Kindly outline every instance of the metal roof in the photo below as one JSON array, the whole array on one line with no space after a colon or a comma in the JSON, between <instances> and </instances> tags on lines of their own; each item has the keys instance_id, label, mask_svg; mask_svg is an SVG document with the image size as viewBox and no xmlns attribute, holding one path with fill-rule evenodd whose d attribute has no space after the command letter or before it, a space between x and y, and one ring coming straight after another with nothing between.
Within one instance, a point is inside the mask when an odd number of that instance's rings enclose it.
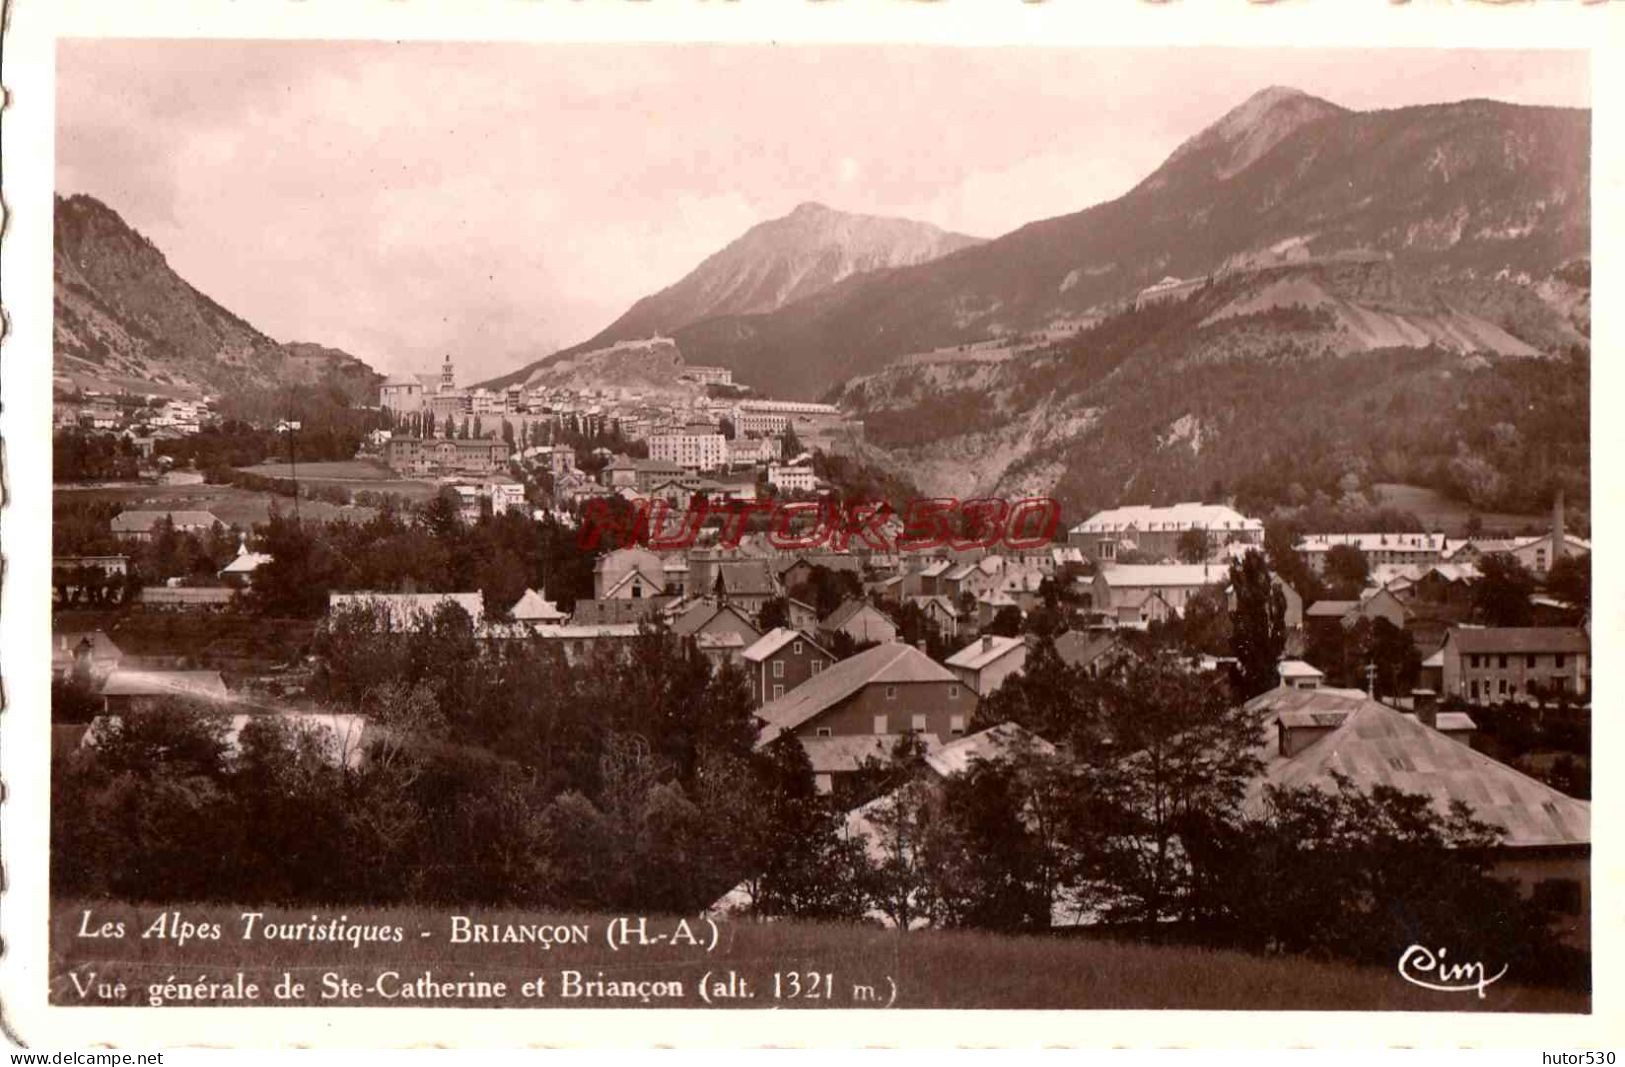
<instances>
[{"instance_id":1,"label":"metal roof","mask_svg":"<svg viewBox=\"0 0 1625 1067\"><path fill-rule=\"evenodd\" d=\"M1518 847L1590 844L1589 803L1571 798L1443 733L1381 703L1335 691L1305 690L1296 707L1268 717L1290 725L1303 714L1341 715L1341 723L1292 757L1282 757L1272 737L1265 748L1265 768L1254 784L1249 806L1261 804L1264 786L1335 788L1333 771L1346 776L1363 791L1381 784L1430 798L1441 815L1457 800L1466 804L1478 819L1503 829L1503 846Z\"/></svg>"},{"instance_id":2,"label":"metal roof","mask_svg":"<svg viewBox=\"0 0 1625 1067\"><path fill-rule=\"evenodd\" d=\"M879 645L831 665L760 709L757 714L765 724L758 741L759 748L787 730L793 730L872 684L902 684L924 682L958 683L958 677L914 647L899 642ZM967 702L967 710L974 708L974 699Z\"/></svg>"}]
</instances>

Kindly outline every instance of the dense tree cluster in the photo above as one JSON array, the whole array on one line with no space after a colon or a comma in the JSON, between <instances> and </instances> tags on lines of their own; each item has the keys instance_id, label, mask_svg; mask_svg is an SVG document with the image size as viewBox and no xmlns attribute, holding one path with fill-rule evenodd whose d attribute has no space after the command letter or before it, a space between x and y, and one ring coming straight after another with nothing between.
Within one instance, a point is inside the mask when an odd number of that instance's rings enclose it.
<instances>
[{"instance_id":1,"label":"dense tree cluster","mask_svg":"<svg viewBox=\"0 0 1625 1067\"><path fill-rule=\"evenodd\" d=\"M97 742L58 760L53 775L53 889L56 893L147 900L222 899L267 902L454 902L692 911L746 878L762 911L856 915L834 826L840 816L818 791L795 741L754 752L749 700L741 675L729 669L714 674L706 660L668 634L650 631L624 656L603 652L572 668L548 646L477 643L468 615L449 606L408 633L384 631L365 613L342 615L321 633L318 692L327 710L368 716L357 759L337 759L320 734L271 716L254 718L232 740L229 713L181 703L100 723Z\"/></svg>"},{"instance_id":2,"label":"dense tree cluster","mask_svg":"<svg viewBox=\"0 0 1625 1067\"><path fill-rule=\"evenodd\" d=\"M567 611L578 597L591 596L594 553L579 547L575 531L549 518L539 522L521 514L484 515L474 523L465 522L455 493L444 492L419 507L414 521L388 505L366 522L301 523L276 512L259 531L262 549L273 558L256 572L251 601L264 614L312 617L326 610L329 591L428 592L481 591L487 612L502 617L528 588L543 590Z\"/></svg>"}]
</instances>

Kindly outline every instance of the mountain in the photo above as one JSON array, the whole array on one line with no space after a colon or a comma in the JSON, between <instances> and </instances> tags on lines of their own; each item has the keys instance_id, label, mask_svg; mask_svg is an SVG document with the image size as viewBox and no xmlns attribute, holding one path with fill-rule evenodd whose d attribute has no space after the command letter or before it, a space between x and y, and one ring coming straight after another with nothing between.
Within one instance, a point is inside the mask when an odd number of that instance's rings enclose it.
<instances>
[{"instance_id":1,"label":"mountain","mask_svg":"<svg viewBox=\"0 0 1625 1067\"><path fill-rule=\"evenodd\" d=\"M601 348L563 353L535 365L521 382L528 387L552 388L563 387L608 391L625 389L650 397L657 396L697 398L706 395L705 386L682 377L687 365L671 339L654 338L616 342Z\"/></svg>"},{"instance_id":2,"label":"mountain","mask_svg":"<svg viewBox=\"0 0 1625 1067\"><path fill-rule=\"evenodd\" d=\"M931 496L1053 496L1073 518L1119 503L1233 499L1255 514L1303 507L1366 514L1383 506L1379 485L1421 485L1480 512L1539 514L1559 486L1575 501L1589 500L1589 360L1586 319L1555 320L1543 292L1559 293L1573 309L1589 307L1589 266L1581 259L1526 285L1520 302L1495 293L1496 320L1465 306L1428 305L1415 295L1419 279L1384 259L1364 262L1311 263L1229 273L1176 299L1118 310L1059 341L968 345L908 357L833 390L837 403L864 423L866 442ZM1380 311L1372 293L1411 295Z\"/></svg>"},{"instance_id":3,"label":"mountain","mask_svg":"<svg viewBox=\"0 0 1625 1067\"><path fill-rule=\"evenodd\" d=\"M198 394L256 387L275 388L291 384L324 385L338 389L354 402L375 403L380 376L359 359L341 351L312 344L279 344L205 295L175 273L159 249L102 202L85 194L55 199L54 298L54 360L57 379L83 386L187 394Z\"/></svg>"},{"instance_id":4,"label":"mountain","mask_svg":"<svg viewBox=\"0 0 1625 1067\"><path fill-rule=\"evenodd\" d=\"M1294 90L1271 88L1257 94L1189 140L1125 196L1076 213L1042 221L923 264L865 272L769 313L715 315L670 330L690 362L731 366L737 380L776 394L817 396L845 379L875 372L901 356L992 339L1071 331L1120 307L1162 278L1194 279L1338 257L1389 261L1409 279L1407 288L1383 296L1450 308L1465 300L1494 321L1502 304L1521 304L1530 293L1551 308L1541 322L1526 323L1541 336L1560 336L1568 314L1532 288L1564 264L1590 255L1589 111L1475 101L1368 112L1350 111Z\"/></svg>"},{"instance_id":5,"label":"mountain","mask_svg":"<svg viewBox=\"0 0 1625 1067\"><path fill-rule=\"evenodd\" d=\"M768 313L820 293L853 276L880 269L924 263L980 243L980 239L944 231L927 223L841 212L816 203L803 203L784 217L760 223L710 257L676 284L640 300L601 333L559 355L606 349L617 342L659 336L703 320L717 317ZM487 384L496 389L529 377L536 363Z\"/></svg>"}]
</instances>

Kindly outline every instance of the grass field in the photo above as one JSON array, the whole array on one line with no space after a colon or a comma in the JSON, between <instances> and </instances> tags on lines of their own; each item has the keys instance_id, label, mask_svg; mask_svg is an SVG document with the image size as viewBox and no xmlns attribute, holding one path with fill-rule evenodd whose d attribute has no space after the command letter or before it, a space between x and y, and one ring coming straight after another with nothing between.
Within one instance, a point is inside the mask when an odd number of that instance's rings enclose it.
<instances>
[{"instance_id":1,"label":"grass field","mask_svg":"<svg viewBox=\"0 0 1625 1067\"><path fill-rule=\"evenodd\" d=\"M292 498L261 492L252 492L232 486L202 484L189 486L133 485L100 485L85 487L59 484L54 487L58 501L111 501L132 509L161 510L207 510L228 526L246 527L267 521L272 501L285 515L293 512ZM342 506L301 498L298 508L303 518L326 522L343 517L360 523L376 514L372 507Z\"/></svg>"},{"instance_id":2,"label":"grass field","mask_svg":"<svg viewBox=\"0 0 1625 1067\"><path fill-rule=\"evenodd\" d=\"M395 493L414 500L429 499L440 489L438 484L426 481L400 478L383 463L366 460L299 463L296 472L300 482L309 485L339 486L353 491L364 490ZM267 463L240 469L245 472L267 477L288 479L295 473L286 463Z\"/></svg>"},{"instance_id":3,"label":"grass field","mask_svg":"<svg viewBox=\"0 0 1625 1067\"><path fill-rule=\"evenodd\" d=\"M704 919L686 919L697 944L684 939L678 919L647 917L644 944L608 945L616 916L417 908L282 909L220 905L170 906L58 900L52 908L50 997L53 1004L149 1004L155 994L171 1003L242 1004L219 994L192 1000L165 994L161 983L172 980L233 982L238 974L260 986L259 1004L551 1007L703 1007L701 980L719 1007L863 1007L1013 1009L1184 1009L1588 1012L1590 999L1579 994L1515 986L1509 978L1488 988L1485 996L1427 991L1403 982L1395 971L1180 947L1148 946L1073 938L930 931L905 934L862 926L719 921L714 932ZM454 944L452 916L461 914L480 924L523 923L580 928L584 943ZM400 930L400 940L384 944L264 940L264 924L302 921L320 926L342 917L343 923ZM505 982L502 996L489 989L423 999L395 996L428 971L436 981ZM584 981L675 983L680 991L587 995L569 997L568 971ZM194 926L215 927L217 938L176 943L174 920L166 920L165 938L141 936L167 912ZM271 990L284 976L305 986L301 996L277 1000ZM263 912L254 936L245 940L245 912ZM106 930L121 923L123 937L80 936ZM715 996L719 985L751 996ZM524 984L545 980L540 996Z\"/></svg>"},{"instance_id":4,"label":"grass field","mask_svg":"<svg viewBox=\"0 0 1625 1067\"><path fill-rule=\"evenodd\" d=\"M1450 499L1429 488L1396 483L1379 483L1375 487L1380 494L1381 504L1403 512L1411 512L1431 531L1441 531L1452 537L1464 536L1468 520L1475 512L1470 506ZM1510 535L1530 531L1544 531L1550 516L1484 512L1477 512L1487 535L1500 534Z\"/></svg>"}]
</instances>

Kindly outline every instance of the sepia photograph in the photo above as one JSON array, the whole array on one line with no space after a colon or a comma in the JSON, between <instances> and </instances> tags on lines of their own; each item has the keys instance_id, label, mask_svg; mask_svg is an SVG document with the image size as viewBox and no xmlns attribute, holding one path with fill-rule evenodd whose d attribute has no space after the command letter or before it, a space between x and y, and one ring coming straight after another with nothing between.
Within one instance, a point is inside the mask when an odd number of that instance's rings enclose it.
<instances>
[{"instance_id":1,"label":"sepia photograph","mask_svg":"<svg viewBox=\"0 0 1625 1067\"><path fill-rule=\"evenodd\" d=\"M48 711L8 700L9 717L49 718L48 819L35 862L48 895L42 996L53 1009L371 1008L383 1043L396 1008L1383 1012L1589 1016L1593 1011L1592 54L1579 48L964 46L943 43L295 39L62 35L51 44L49 603ZM45 463L45 442L7 436L7 466ZM48 665L6 656L7 690Z\"/></svg>"}]
</instances>

